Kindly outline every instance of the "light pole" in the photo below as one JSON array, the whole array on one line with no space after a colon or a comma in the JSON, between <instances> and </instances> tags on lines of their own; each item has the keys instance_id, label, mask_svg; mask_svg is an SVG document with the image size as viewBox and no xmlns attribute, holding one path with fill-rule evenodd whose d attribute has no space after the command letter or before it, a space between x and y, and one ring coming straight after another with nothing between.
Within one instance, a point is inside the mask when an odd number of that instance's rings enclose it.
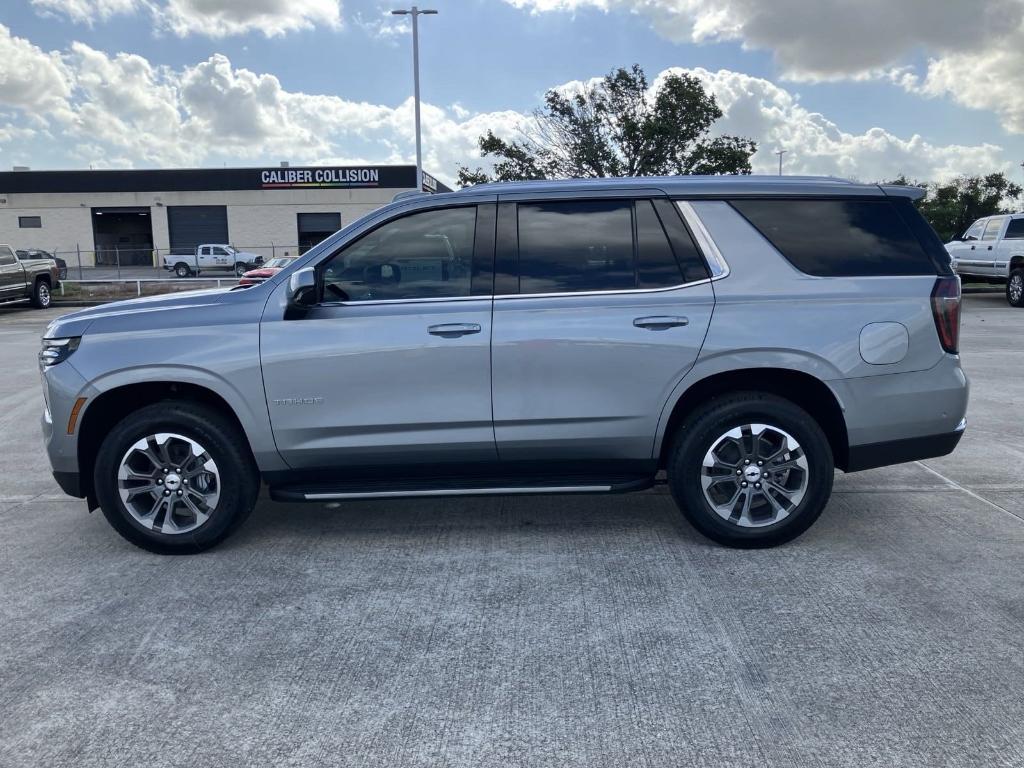
<instances>
[{"instance_id":1,"label":"light pole","mask_svg":"<svg viewBox=\"0 0 1024 768\"><path fill-rule=\"evenodd\" d=\"M390 11L394 15L412 15L413 48L414 80L415 139L416 147L416 182L418 191L423 190L422 152L421 147L420 89L419 80L418 31L418 15L437 15L438 11L430 9L420 10L415 4L409 9L398 9Z\"/></svg>"},{"instance_id":2,"label":"light pole","mask_svg":"<svg viewBox=\"0 0 1024 768\"><path fill-rule=\"evenodd\" d=\"M783 155L789 151L780 149L775 152L779 159L779 176L783 175L782 165L783 163Z\"/></svg>"}]
</instances>

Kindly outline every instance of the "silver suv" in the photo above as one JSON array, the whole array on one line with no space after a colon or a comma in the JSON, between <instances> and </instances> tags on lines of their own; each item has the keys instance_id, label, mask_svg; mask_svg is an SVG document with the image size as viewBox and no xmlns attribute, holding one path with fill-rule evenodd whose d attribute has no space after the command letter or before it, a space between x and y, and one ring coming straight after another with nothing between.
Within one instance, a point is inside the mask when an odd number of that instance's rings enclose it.
<instances>
[{"instance_id":1,"label":"silver suv","mask_svg":"<svg viewBox=\"0 0 1024 768\"><path fill-rule=\"evenodd\" d=\"M197 552L220 542L247 517L265 481L274 500L316 502L444 495L609 493L647 489L665 472L672 494L689 522L710 539L735 547L764 547L791 540L811 526L829 500L835 467L848 472L947 454L957 445L965 426L968 385L958 358L960 287L941 242L911 205L919 189L860 185L832 179L714 177L513 183L401 199L342 229L261 285L127 301L64 315L47 328L40 357L46 405L42 426L55 477L63 490L98 507L123 537L153 552Z\"/></svg>"}]
</instances>

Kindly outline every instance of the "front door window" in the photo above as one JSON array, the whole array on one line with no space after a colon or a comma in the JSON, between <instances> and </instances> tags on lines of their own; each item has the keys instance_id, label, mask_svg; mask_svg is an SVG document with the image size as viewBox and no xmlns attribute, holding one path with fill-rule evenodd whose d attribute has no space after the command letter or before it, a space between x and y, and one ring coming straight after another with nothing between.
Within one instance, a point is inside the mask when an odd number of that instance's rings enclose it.
<instances>
[{"instance_id":1,"label":"front door window","mask_svg":"<svg viewBox=\"0 0 1024 768\"><path fill-rule=\"evenodd\" d=\"M366 235L331 258L323 269L324 302L469 297L476 216L475 206L420 212L389 222Z\"/></svg>"}]
</instances>

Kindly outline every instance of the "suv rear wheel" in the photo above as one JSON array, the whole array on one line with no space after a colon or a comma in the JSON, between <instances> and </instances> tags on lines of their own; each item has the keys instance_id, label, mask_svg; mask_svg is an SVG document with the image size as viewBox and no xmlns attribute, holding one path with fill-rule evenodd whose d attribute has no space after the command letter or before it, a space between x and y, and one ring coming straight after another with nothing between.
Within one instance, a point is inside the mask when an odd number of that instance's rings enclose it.
<instances>
[{"instance_id":1,"label":"suv rear wheel","mask_svg":"<svg viewBox=\"0 0 1024 768\"><path fill-rule=\"evenodd\" d=\"M1006 286L1006 297L1008 302L1011 306L1019 308L1024 307L1024 268L1016 268L1010 274Z\"/></svg>"},{"instance_id":2,"label":"suv rear wheel","mask_svg":"<svg viewBox=\"0 0 1024 768\"><path fill-rule=\"evenodd\" d=\"M244 521L254 507L259 487L258 472L242 436L234 425L213 409L192 402L166 401L145 407L125 418L112 429L99 448L94 473L94 485L104 516L124 538L143 549L162 554L188 554L200 552L219 543Z\"/></svg>"},{"instance_id":3,"label":"suv rear wheel","mask_svg":"<svg viewBox=\"0 0 1024 768\"><path fill-rule=\"evenodd\" d=\"M829 442L818 424L809 414L788 400L764 393L748 392L716 398L689 416L678 431L668 463L668 476L671 492L684 515L699 532L722 545L743 548L770 547L790 541L808 529L822 512L830 497L835 465Z\"/></svg>"}]
</instances>

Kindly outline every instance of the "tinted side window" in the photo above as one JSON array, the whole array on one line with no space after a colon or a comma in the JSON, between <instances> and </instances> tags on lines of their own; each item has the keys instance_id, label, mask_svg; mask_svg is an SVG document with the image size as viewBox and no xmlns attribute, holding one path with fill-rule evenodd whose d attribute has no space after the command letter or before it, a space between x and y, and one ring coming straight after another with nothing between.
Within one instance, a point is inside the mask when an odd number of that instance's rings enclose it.
<instances>
[{"instance_id":1,"label":"tinted side window","mask_svg":"<svg viewBox=\"0 0 1024 768\"><path fill-rule=\"evenodd\" d=\"M14 264L16 261L14 252L7 246L0 246L0 264L7 265Z\"/></svg>"},{"instance_id":2,"label":"tinted side window","mask_svg":"<svg viewBox=\"0 0 1024 768\"><path fill-rule=\"evenodd\" d=\"M388 222L337 253L327 263L323 270L324 301L360 301L469 296L476 220L476 206L425 211Z\"/></svg>"},{"instance_id":3,"label":"tinted side window","mask_svg":"<svg viewBox=\"0 0 1024 768\"><path fill-rule=\"evenodd\" d=\"M945 275L953 275L950 255L946 250L939 236L914 205L912 201L906 198L895 197L892 202L903 219L918 240L925 252L930 258L938 273Z\"/></svg>"},{"instance_id":4,"label":"tinted side window","mask_svg":"<svg viewBox=\"0 0 1024 768\"><path fill-rule=\"evenodd\" d=\"M981 239L987 241L993 240L997 239L998 235L1003 223L1003 218L996 218L988 221Z\"/></svg>"},{"instance_id":5,"label":"tinted side window","mask_svg":"<svg viewBox=\"0 0 1024 768\"><path fill-rule=\"evenodd\" d=\"M667 236L650 200L637 200L636 206L637 250L637 288L659 288L680 285L684 280Z\"/></svg>"},{"instance_id":6,"label":"tinted side window","mask_svg":"<svg viewBox=\"0 0 1024 768\"><path fill-rule=\"evenodd\" d=\"M1003 239L1024 239L1024 218L1020 218L1016 219L1011 219Z\"/></svg>"},{"instance_id":7,"label":"tinted side window","mask_svg":"<svg viewBox=\"0 0 1024 768\"><path fill-rule=\"evenodd\" d=\"M890 200L784 200L756 199L732 201L732 205L799 270L817 276L916 275L936 274L936 268Z\"/></svg>"},{"instance_id":8,"label":"tinted side window","mask_svg":"<svg viewBox=\"0 0 1024 768\"><path fill-rule=\"evenodd\" d=\"M519 266L520 292L525 294L633 289L636 283L633 260L632 201L572 201L519 204L518 210Z\"/></svg>"}]
</instances>

